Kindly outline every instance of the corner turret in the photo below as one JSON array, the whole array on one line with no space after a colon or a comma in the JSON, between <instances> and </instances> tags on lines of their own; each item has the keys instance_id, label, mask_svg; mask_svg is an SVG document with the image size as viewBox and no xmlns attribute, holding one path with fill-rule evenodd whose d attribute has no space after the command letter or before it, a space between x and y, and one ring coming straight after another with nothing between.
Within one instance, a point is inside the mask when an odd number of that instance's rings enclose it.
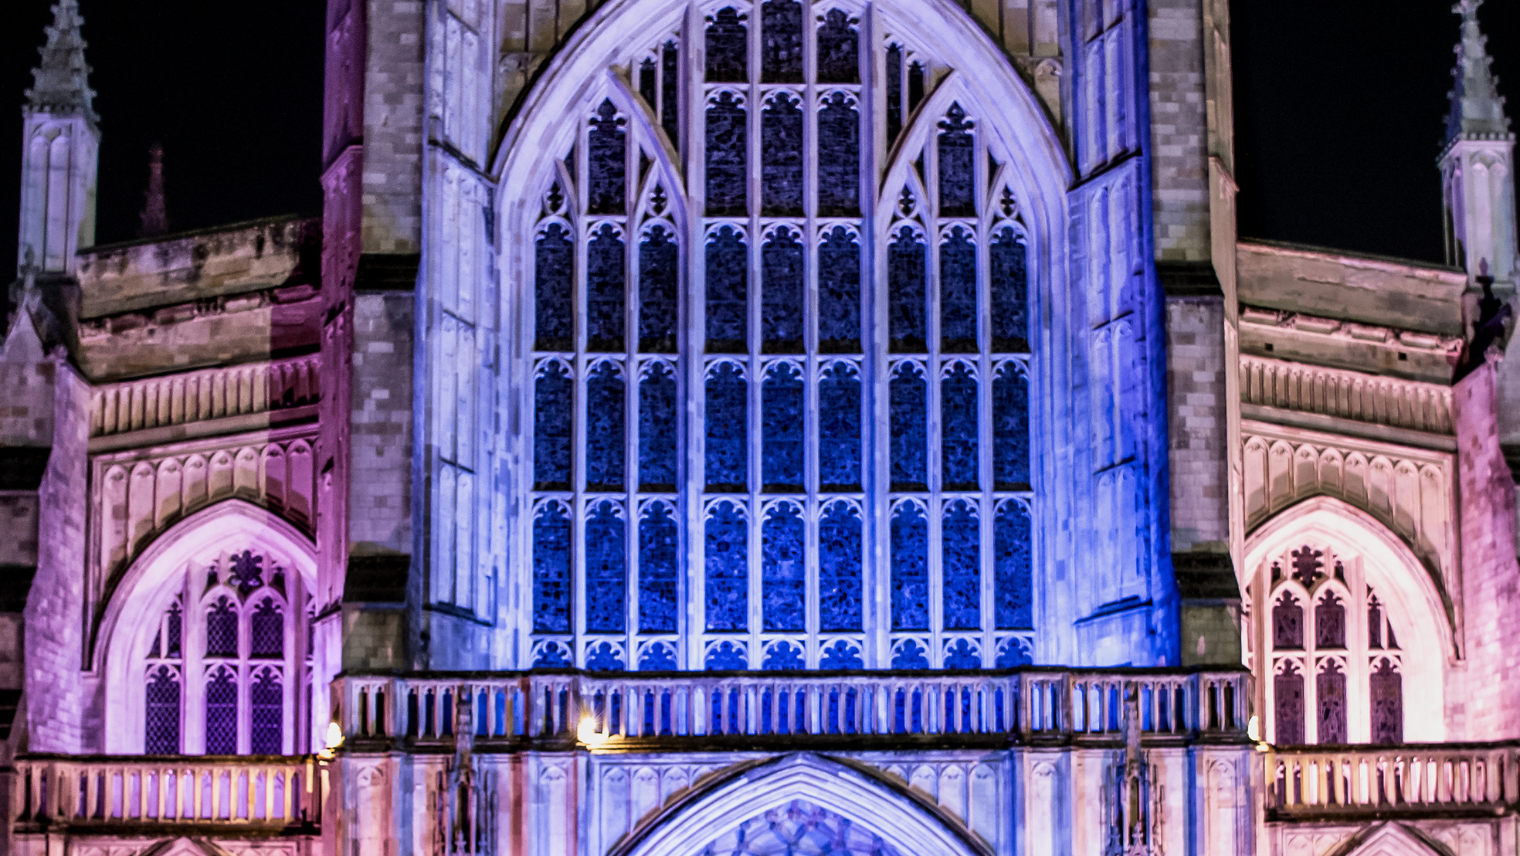
<instances>
[{"instance_id":1,"label":"corner turret","mask_svg":"<svg viewBox=\"0 0 1520 856\"><path fill-rule=\"evenodd\" d=\"M1483 0L1461 0L1452 10L1462 17L1460 41L1456 47L1455 86L1449 94L1451 109L1447 119L1445 147L1440 157L1446 218L1447 262L1468 270L1471 293L1480 292L1479 276L1492 276L1494 293L1505 299L1515 293L1516 236L1513 158L1514 139L1486 49L1486 39L1478 28L1477 11Z\"/></svg>"},{"instance_id":2,"label":"corner turret","mask_svg":"<svg viewBox=\"0 0 1520 856\"><path fill-rule=\"evenodd\" d=\"M77 0L61 0L52 7L54 22L46 28L46 44L40 49L41 63L33 70L34 86L26 92L27 101L23 108L22 189L17 267L24 263L28 248L32 249L39 272L73 274L77 250L94 244L96 192L99 141L98 118L93 109L94 93L89 87Z\"/></svg>"}]
</instances>

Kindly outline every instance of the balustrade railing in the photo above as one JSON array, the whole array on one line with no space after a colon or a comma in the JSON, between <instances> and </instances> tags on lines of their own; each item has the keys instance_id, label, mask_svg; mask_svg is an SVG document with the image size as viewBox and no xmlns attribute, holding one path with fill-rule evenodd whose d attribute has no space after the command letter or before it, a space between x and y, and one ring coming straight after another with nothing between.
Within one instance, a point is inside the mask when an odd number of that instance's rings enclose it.
<instances>
[{"instance_id":1,"label":"balustrade railing","mask_svg":"<svg viewBox=\"0 0 1520 856\"><path fill-rule=\"evenodd\" d=\"M1444 812L1465 809L1491 812L1520 803L1520 746L1513 744L1407 744L1382 746L1341 746L1274 748L1266 752L1267 807L1278 816L1412 812L1428 809Z\"/></svg>"},{"instance_id":2,"label":"balustrade railing","mask_svg":"<svg viewBox=\"0 0 1520 856\"><path fill-rule=\"evenodd\" d=\"M768 736L1000 735L1025 740L1086 735L1118 735L1124 728L1126 699L1132 698L1142 733L1185 735L1204 733L1244 737L1247 675L1243 672L1194 673L1043 671L954 673L864 672L845 674L767 673L549 673L350 675L339 679L343 733L362 738L443 739L467 727L477 740L578 739L590 743L611 740L755 737Z\"/></svg>"},{"instance_id":3,"label":"balustrade railing","mask_svg":"<svg viewBox=\"0 0 1520 856\"><path fill-rule=\"evenodd\" d=\"M19 757L11 797L11 817L19 823L77 826L188 824L281 829L294 826L316 826L320 820L322 773L316 757L227 756L34 756Z\"/></svg>"}]
</instances>

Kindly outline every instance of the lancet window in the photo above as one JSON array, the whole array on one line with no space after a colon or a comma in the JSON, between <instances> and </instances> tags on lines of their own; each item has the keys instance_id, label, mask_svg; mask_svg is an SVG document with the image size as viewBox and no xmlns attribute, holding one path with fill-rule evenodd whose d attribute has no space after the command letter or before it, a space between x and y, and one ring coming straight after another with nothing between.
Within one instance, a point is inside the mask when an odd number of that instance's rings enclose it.
<instances>
[{"instance_id":1,"label":"lancet window","mask_svg":"<svg viewBox=\"0 0 1520 856\"><path fill-rule=\"evenodd\" d=\"M627 88L607 86L581 107L574 140L545 174L530 239L532 376L532 505L524 529L532 548L531 665L621 669L954 668L987 668L1028 662L1033 626L1034 507L1030 472L1028 238L1005 161L968 96L935 96L950 67L883 27L862 25L877 10L849 3L766 0L704 6L696 27L663 34L629 60Z\"/></svg>"},{"instance_id":2,"label":"lancet window","mask_svg":"<svg viewBox=\"0 0 1520 856\"><path fill-rule=\"evenodd\" d=\"M141 699L143 746L147 754L291 754L309 751L308 731L296 725L309 718L311 669L310 622L294 618L311 607L298 575L277 557L254 549L233 549L207 562L192 564L146 634ZM292 604L305 606L298 613Z\"/></svg>"},{"instance_id":3,"label":"lancet window","mask_svg":"<svg viewBox=\"0 0 1520 856\"><path fill-rule=\"evenodd\" d=\"M1365 583L1356 562L1342 559L1329 547L1305 544L1288 550L1272 562L1264 626L1259 634L1267 649L1261 667L1270 669L1265 685L1271 726L1267 739L1279 744L1399 743L1403 738L1403 657L1384 605L1370 585Z\"/></svg>"}]
</instances>

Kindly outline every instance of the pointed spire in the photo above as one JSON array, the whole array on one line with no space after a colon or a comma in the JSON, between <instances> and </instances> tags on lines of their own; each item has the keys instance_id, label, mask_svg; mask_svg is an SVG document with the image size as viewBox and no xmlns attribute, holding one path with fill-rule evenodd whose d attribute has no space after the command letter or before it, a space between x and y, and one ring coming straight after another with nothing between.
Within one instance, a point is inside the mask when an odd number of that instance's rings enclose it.
<instances>
[{"instance_id":1,"label":"pointed spire","mask_svg":"<svg viewBox=\"0 0 1520 856\"><path fill-rule=\"evenodd\" d=\"M1486 51L1486 37L1481 34L1476 14L1483 0L1460 0L1451 11L1462 16L1461 38L1455 49L1457 60L1453 75L1456 87L1449 93L1451 108L1447 123L1447 142L1466 135L1482 137L1505 136L1510 133L1510 125L1504 111L1504 99L1497 93L1497 80L1491 70L1491 60Z\"/></svg>"},{"instance_id":2,"label":"pointed spire","mask_svg":"<svg viewBox=\"0 0 1520 856\"><path fill-rule=\"evenodd\" d=\"M88 87L89 66L85 63L84 54L85 43L80 32L82 21L76 0L61 0L52 6L55 21L45 29L47 40L40 50L41 62L33 71L34 86L27 91L27 111L60 114L81 114L92 122L99 121L91 106L95 92Z\"/></svg>"},{"instance_id":3,"label":"pointed spire","mask_svg":"<svg viewBox=\"0 0 1520 856\"><path fill-rule=\"evenodd\" d=\"M168 230L163 180L163 147L155 142L149 149L150 159L150 171L148 188L145 192L144 207L140 214L141 225L138 234L138 238L153 238L165 234Z\"/></svg>"}]
</instances>

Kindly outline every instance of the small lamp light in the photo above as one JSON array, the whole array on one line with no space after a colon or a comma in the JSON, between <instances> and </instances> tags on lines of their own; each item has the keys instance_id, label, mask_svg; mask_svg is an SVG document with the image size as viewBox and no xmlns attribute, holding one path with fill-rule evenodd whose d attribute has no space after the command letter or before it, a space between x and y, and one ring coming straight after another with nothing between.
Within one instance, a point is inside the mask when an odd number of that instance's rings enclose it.
<instances>
[{"instance_id":1,"label":"small lamp light","mask_svg":"<svg viewBox=\"0 0 1520 856\"><path fill-rule=\"evenodd\" d=\"M587 715L581 719L577 731L578 742L589 748L595 748L605 742L605 735L599 733L597 721L593 716Z\"/></svg>"},{"instance_id":2,"label":"small lamp light","mask_svg":"<svg viewBox=\"0 0 1520 856\"><path fill-rule=\"evenodd\" d=\"M333 758L334 750L343 744L344 736L341 727L337 721L331 721L328 726L325 739L325 745L319 756L325 759Z\"/></svg>"}]
</instances>

